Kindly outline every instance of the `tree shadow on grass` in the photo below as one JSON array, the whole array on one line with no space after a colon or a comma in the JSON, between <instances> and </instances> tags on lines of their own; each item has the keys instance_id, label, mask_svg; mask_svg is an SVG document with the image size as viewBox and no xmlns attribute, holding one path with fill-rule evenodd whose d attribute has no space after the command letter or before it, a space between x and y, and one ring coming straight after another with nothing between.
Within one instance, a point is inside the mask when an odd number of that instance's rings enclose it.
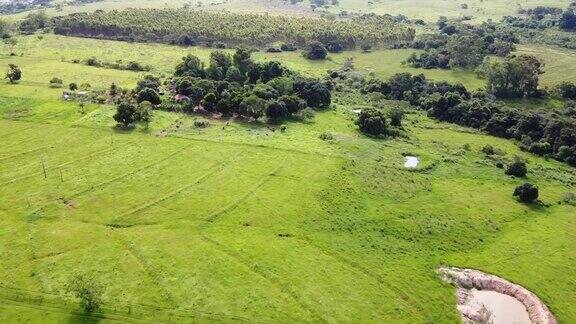
<instances>
[{"instance_id":1,"label":"tree shadow on grass","mask_svg":"<svg viewBox=\"0 0 576 324\"><path fill-rule=\"evenodd\" d=\"M67 323L72 324L96 324L106 318L103 314L95 313L77 312L73 312L70 316L67 322Z\"/></svg>"}]
</instances>

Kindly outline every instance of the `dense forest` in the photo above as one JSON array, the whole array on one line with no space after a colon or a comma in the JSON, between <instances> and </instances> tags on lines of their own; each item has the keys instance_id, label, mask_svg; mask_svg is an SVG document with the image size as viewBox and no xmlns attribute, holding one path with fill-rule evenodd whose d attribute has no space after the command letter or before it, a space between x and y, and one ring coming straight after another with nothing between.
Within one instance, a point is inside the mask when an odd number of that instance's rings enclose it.
<instances>
[{"instance_id":1,"label":"dense forest","mask_svg":"<svg viewBox=\"0 0 576 324\"><path fill-rule=\"evenodd\" d=\"M415 31L407 26L395 22L391 16L367 15L354 18L348 21L333 20L317 18L297 18L282 16L204 12L181 9L129 9L121 11L98 11L92 14L80 13L54 19L55 34L136 41L150 41L182 45L223 43L227 45L240 45L263 46L280 41L303 45L315 40L326 44L334 43L343 48L351 49L362 46L383 47L410 41L414 38Z\"/></svg>"}]
</instances>

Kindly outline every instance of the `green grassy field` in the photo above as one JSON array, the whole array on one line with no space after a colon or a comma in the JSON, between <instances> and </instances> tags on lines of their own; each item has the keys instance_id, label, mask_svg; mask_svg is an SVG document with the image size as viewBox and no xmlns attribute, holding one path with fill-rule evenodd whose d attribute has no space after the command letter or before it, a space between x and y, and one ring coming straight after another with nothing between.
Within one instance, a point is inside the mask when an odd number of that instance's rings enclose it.
<instances>
[{"instance_id":1,"label":"green grassy field","mask_svg":"<svg viewBox=\"0 0 576 324\"><path fill-rule=\"evenodd\" d=\"M438 280L434 269L443 264L474 267L504 276L531 289L549 304L562 323L576 320L576 311L569 302L575 298L574 267L574 206L557 205L565 192L576 190L576 172L569 167L519 152L513 143L433 121L416 112L409 115L407 126L409 138L385 141L368 139L358 134L350 117L353 106L337 104L336 110L320 113L313 124L290 123L286 132L273 131L263 125L213 120L207 130L193 127L193 117L157 112L151 128L125 132L113 131L112 108L91 106L82 115L75 105L56 101L2 97L0 104L1 125L0 170L1 219L0 246L0 321L80 320L82 315L64 288L74 274L87 274L106 287L103 317L108 320L211 321L446 322L457 322L454 289ZM539 185L548 208L520 205L510 195L520 180L509 178L485 159L478 150L487 143L505 150L508 156L523 155L529 160L529 180ZM414 172L402 167L406 152L420 157L423 165ZM332 132L336 140L327 142L318 139L322 132Z\"/></svg>"},{"instance_id":2,"label":"green grassy field","mask_svg":"<svg viewBox=\"0 0 576 324\"><path fill-rule=\"evenodd\" d=\"M559 203L566 192L576 192L576 170L563 164L521 152L513 142L484 135L473 130L431 121L420 112L410 110L405 123L407 138L374 141L357 133L352 110L369 104L362 96L337 95L334 109L318 113L314 123L289 123L285 132L256 123L210 119L210 128L196 129L193 121L201 117L156 111L151 127L119 132L113 126L114 107L89 105L82 114L77 104L57 100L63 89L49 89L48 82L53 76L103 89L113 82L130 88L143 74L90 67L71 61L95 56L108 62L133 60L154 66L153 73L168 75L180 57L190 52L206 60L210 49L126 43L44 35L20 38L16 57L0 56L0 67L12 61L21 67L25 76L19 85L0 82L0 313L0 322L190 322L194 321L458 323L454 288L440 281L435 270L441 265L472 267L493 273L525 286L543 299L562 323L576 322L575 243L576 207ZM296 53L255 53L256 60L277 59L305 74L320 75L352 56L359 70L385 77L407 69L400 64L409 50L335 54L326 62L310 62ZM97 316L82 313L75 299L66 290L67 283L77 274L86 275L105 287L103 313ZM527 158L530 172L527 179L510 178L479 151L486 143L502 149L510 160L515 154ZM512 198L513 187L527 180L538 185L546 207L521 205ZM470 71L420 70L432 78L460 81L472 88L483 85ZM522 47L521 51L536 51L552 63L557 55L569 66L572 56L549 49ZM548 63L544 83L563 79L562 70ZM403 169L405 153L421 158L418 170ZM319 135L330 131L335 140L322 141Z\"/></svg>"}]
</instances>

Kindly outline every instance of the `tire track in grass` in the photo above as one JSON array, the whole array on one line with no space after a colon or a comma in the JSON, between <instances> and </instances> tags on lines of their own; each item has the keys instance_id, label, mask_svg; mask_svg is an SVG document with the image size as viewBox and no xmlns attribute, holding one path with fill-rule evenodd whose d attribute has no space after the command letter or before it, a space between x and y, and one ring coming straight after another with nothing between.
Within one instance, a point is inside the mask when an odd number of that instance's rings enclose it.
<instances>
[{"instance_id":1,"label":"tire track in grass","mask_svg":"<svg viewBox=\"0 0 576 324\"><path fill-rule=\"evenodd\" d=\"M143 171L170 159L188 149L192 144L188 144L182 148L172 153L165 157L155 161L136 169L124 174L118 176L85 189L72 194L66 198L70 199L76 198L94 190L103 188L115 182L119 181ZM55 201L50 201L35 209L28 214L29 218L37 218L33 216L40 212L44 209L50 205L55 203L57 200Z\"/></svg>"},{"instance_id":2,"label":"tire track in grass","mask_svg":"<svg viewBox=\"0 0 576 324\"><path fill-rule=\"evenodd\" d=\"M222 216L232 211L233 210L250 197L259 189L263 186L283 168L284 168L284 165L281 165L274 170L269 174L265 176L259 181L251 188L237 199L223 208L209 215L204 222L204 226L200 225L199 230L203 229L211 223L215 222Z\"/></svg>"},{"instance_id":3,"label":"tire track in grass","mask_svg":"<svg viewBox=\"0 0 576 324\"><path fill-rule=\"evenodd\" d=\"M218 140L205 139L194 137L178 135L174 133L168 133L168 136L175 138L191 141L208 143L225 144L223 145L241 146L259 149L272 151L276 151L288 153L292 153L309 156L329 158L340 158L344 156L323 153L319 152L312 152L289 148L285 148L279 147L269 146L261 144L255 144L244 142L237 142Z\"/></svg>"},{"instance_id":4,"label":"tire track in grass","mask_svg":"<svg viewBox=\"0 0 576 324\"><path fill-rule=\"evenodd\" d=\"M249 259L234 251L228 248L219 242L204 235L200 235L201 239L214 247L222 253L241 264L252 273L265 280L281 292L289 297L302 309L310 315L314 322L318 322L327 323L328 321L318 312L312 307L305 303L299 295L291 288L272 276L271 276L265 271L260 270L252 264L251 264Z\"/></svg>"},{"instance_id":5,"label":"tire track in grass","mask_svg":"<svg viewBox=\"0 0 576 324\"><path fill-rule=\"evenodd\" d=\"M193 145L189 143L182 148L170 154L165 157L150 163L130 172L116 177L110 180L101 183L76 193L70 196L70 198L76 198L94 190L104 188L112 183L117 182L124 179L139 173L145 170L153 167L166 161L183 152Z\"/></svg>"},{"instance_id":6,"label":"tire track in grass","mask_svg":"<svg viewBox=\"0 0 576 324\"><path fill-rule=\"evenodd\" d=\"M305 242L309 245L319 250L326 255L341 263L346 265L354 270L358 273L362 274L371 278L381 285L390 288L399 295L405 305L410 307L422 315L425 315L424 311L417 301L412 298L409 294L405 292L400 288L396 286L389 281L385 281L381 276L364 266L341 255L337 252L331 251L313 242L309 237L305 235L300 235L300 240Z\"/></svg>"},{"instance_id":7,"label":"tire track in grass","mask_svg":"<svg viewBox=\"0 0 576 324\"><path fill-rule=\"evenodd\" d=\"M36 254L34 246L34 222L42 216L37 214L50 205L56 203L56 201L50 201L32 211L25 220L27 229L27 237L26 241L28 245L28 259L30 262L31 271L34 272L35 266ZM150 163L142 167L99 184L90 188L78 192L70 196L70 199L78 197L97 188L102 188L110 184L152 167L165 161L183 152L191 146L191 143L163 158Z\"/></svg>"},{"instance_id":8,"label":"tire track in grass","mask_svg":"<svg viewBox=\"0 0 576 324\"><path fill-rule=\"evenodd\" d=\"M21 152L8 156L0 157L0 161L4 161L21 156L39 151L40 151L47 148L53 148L55 147L54 144L51 144L47 145L35 148L27 151Z\"/></svg>"},{"instance_id":9,"label":"tire track in grass","mask_svg":"<svg viewBox=\"0 0 576 324\"><path fill-rule=\"evenodd\" d=\"M83 161L97 155L104 153L111 152L118 148L108 148L99 151L93 152L87 155L77 159L70 161L51 167L46 168L46 171L56 170L78 162ZM12 179L0 184L0 186L4 186L12 184L32 177L37 175L41 175L43 171L38 171Z\"/></svg>"},{"instance_id":10,"label":"tire track in grass","mask_svg":"<svg viewBox=\"0 0 576 324\"><path fill-rule=\"evenodd\" d=\"M314 308L305 303L297 293L287 285L267 273L252 266L249 259L234 251L228 248L223 244L201 233L200 237L206 242L215 247L216 249L234 259L240 263L253 273L269 282L280 291L291 298L295 302L317 322L328 322ZM211 214L207 218L205 222L198 227L199 233L210 225L214 223L224 215L232 211L254 194L259 189L263 186L283 168L286 166L281 165L262 179L254 186L236 200L222 209Z\"/></svg>"},{"instance_id":11,"label":"tire track in grass","mask_svg":"<svg viewBox=\"0 0 576 324\"><path fill-rule=\"evenodd\" d=\"M168 305L174 305L175 303L174 297L170 291L165 286L162 282L162 279L159 273L159 270L155 268L153 264L148 261L144 254L140 252L133 242L128 240L120 233L117 230L111 229L113 238L122 245L125 250L129 252L131 256L135 258L140 266L143 268L144 272L154 284L160 291L162 297Z\"/></svg>"},{"instance_id":12,"label":"tire track in grass","mask_svg":"<svg viewBox=\"0 0 576 324\"><path fill-rule=\"evenodd\" d=\"M29 130L33 129L33 127L31 126L27 127L24 127L20 129L11 132L3 133L5 134L0 134L0 137L7 137Z\"/></svg>"},{"instance_id":13,"label":"tire track in grass","mask_svg":"<svg viewBox=\"0 0 576 324\"><path fill-rule=\"evenodd\" d=\"M7 160L24 155L36 152L45 149L50 148L48 149L54 148L58 145L65 142L70 139L76 139L77 137L75 133L72 133L72 134L53 143L45 145L25 151L21 152L8 156L0 157L0 161L4 161ZM75 143L74 141L71 143ZM81 140L77 141L80 142Z\"/></svg>"},{"instance_id":14,"label":"tire track in grass","mask_svg":"<svg viewBox=\"0 0 576 324\"><path fill-rule=\"evenodd\" d=\"M148 209L163 202L172 198L184 191L197 185L203 182L211 176L225 169L229 165L236 161L243 155L244 155L245 151L240 151L237 155L230 159L226 161L217 163L207 172L195 180L191 183L185 185L165 195L142 206L135 209L129 211L115 218L110 222L106 225L111 227L118 226L122 226L126 224L118 223L121 219L138 213Z\"/></svg>"}]
</instances>

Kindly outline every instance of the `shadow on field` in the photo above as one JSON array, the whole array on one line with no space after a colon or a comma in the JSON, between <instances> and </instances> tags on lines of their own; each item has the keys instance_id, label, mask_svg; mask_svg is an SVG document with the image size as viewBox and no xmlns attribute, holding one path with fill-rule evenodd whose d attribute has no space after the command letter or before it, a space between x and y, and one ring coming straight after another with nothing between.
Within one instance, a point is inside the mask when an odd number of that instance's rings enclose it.
<instances>
[{"instance_id":1,"label":"shadow on field","mask_svg":"<svg viewBox=\"0 0 576 324\"><path fill-rule=\"evenodd\" d=\"M98 323L105 318L103 317L105 316L98 314L82 313L78 312L80 313L72 313L67 322L67 323L72 324L94 324Z\"/></svg>"}]
</instances>

